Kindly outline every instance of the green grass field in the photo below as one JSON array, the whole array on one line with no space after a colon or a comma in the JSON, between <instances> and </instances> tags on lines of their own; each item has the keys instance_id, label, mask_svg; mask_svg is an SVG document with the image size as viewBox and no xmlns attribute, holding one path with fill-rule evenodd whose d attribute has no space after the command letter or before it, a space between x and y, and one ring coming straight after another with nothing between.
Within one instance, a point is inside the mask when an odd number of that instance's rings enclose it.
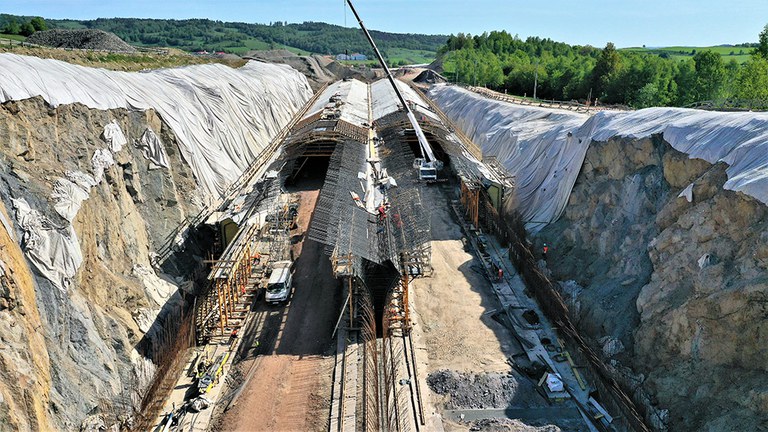
<instances>
[{"instance_id":1,"label":"green grass field","mask_svg":"<svg viewBox=\"0 0 768 432\"><path fill-rule=\"evenodd\" d=\"M284 49L299 55L310 55L310 52L298 48L280 44L275 44L274 46L266 42L256 39L248 39L237 43L237 46L229 46L224 49L224 51L235 54L240 55L252 50L260 51L276 49Z\"/></svg>"},{"instance_id":2,"label":"green grass field","mask_svg":"<svg viewBox=\"0 0 768 432\"><path fill-rule=\"evenodd\" d=\"M4 34L0 33L0 39L4 39L8 40L9 39L15 41L25 41L26 37L25 36L9 34Z\"/></svg>"},{"instance_id":3,"label":"green grass field","mask_svg":"<svg viewBox=\"0 0 768 432\"><path fill-rule=\"evenodd\" d=\"M404 62L406 64L421 64L430 63L436 59L436 53L428 50L417 50L399 48L387 50L384 53L390 63L399 64Z\"/></svg>"},{"instance_id":4,"label":"green grass field","mask_svg":"<svg viewBox=\"0 0 768 432\"><path fill-rule=\"evenodd\" d=\"M624 48L620 50L627 51L644 52L667 57L676 60L685 60L693 57L697 51L712 51L720 54L725 62L729 62L733 60L740 64L749 60L752 48L745 47L725 46L703 47L676 46L674 47L648 48L638 47Z\"/></svg>"}]
</instances>

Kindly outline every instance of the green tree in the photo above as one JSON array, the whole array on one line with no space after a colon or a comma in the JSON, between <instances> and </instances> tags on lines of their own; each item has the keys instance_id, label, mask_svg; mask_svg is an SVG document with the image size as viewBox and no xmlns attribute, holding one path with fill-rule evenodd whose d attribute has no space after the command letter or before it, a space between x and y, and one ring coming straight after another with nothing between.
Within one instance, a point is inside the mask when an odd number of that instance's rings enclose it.
<instances>
[{"instance_id":1,"label":"green tree","mask_svg":"<svg viewBox=\"0 0 768 432\"><path fill-rule=\"evenodd\" d=\"M592 84L595 96L605 97L609 86L612 79L618 71L621 63L621 58L612 42L608 42L606 46L601 52L592 73Z\"/></svg>"},{"instance_id":2,"label":"green tree","mask_svg":"<svg viewBox=\"0 0 768 432\"><path fill-rule=\"evenodd\" d=\"M637 93L633 102L633 106L637 108L643 108L650 107L658 105L659 95L659 90L655 83L648 83L641 88Z\"/></svg>"},{"instance_id":3,"label":"green tree","mask_svg":"<svg viewBox=\"0 0 768 432\"><path fill-rule=\"evenodd\" d=\"M759 40L757 48L755 50L754 54L763 58L768 59L768 23L759 35Z\"/></svg>"},{"instance_id":4,"label":"green tree","mask_svg":"<svg viewBox=\"0 0 768 432\"><path fill-rule=\"evenodd\" d=\"M696 75L695 94L699 100L715 100L719 99L723 96L722 91L726 73L725 66L720 55L713 51L706 50L698 52L694 57Z\"/></svg>"},{"instance_id":5,"label":"green tree","mask_svg":"<svg viewBox=\"0 0 768 432\"><path fill-rule=\"evenodd\" d=\"M48 28L47 24L43 18L39 17L35 17L30 20L30 24L34 27L35 31L44 31L48 29Z\"/></svg>"},{"instance_id":6,"label":"green tree","mask_svg":"<svg viewBox=\"0 0 768 432\"><path fill-rule=\"evenodd\" d=\"M740 69L736 81L736 96L743 99L768 101L768 58L760 56L755 56Z\"/></svg>"},{"instance_id":7,"label":"green tree","mask_svg":"<svg viewBox=\"0 0 768 432\"><path fill-rule=\"evenodd\" d=\"M35 32L35 28L34 27L30 22L27 22L21 25L21 29L19 33L20 34L27 37L31 35Z\"/></svg>"},{"instance_id":8,"label":"green tree","mask_svg":"<svg viewBox=\"0 0 768 432\"><path fill-rule=\"evenodd\" d=\"M10 20L3 29L2 32L6 34L10 34L17 35L21 33L21 27L19 23L15 20Z\"/></svg>"}]
</instances>

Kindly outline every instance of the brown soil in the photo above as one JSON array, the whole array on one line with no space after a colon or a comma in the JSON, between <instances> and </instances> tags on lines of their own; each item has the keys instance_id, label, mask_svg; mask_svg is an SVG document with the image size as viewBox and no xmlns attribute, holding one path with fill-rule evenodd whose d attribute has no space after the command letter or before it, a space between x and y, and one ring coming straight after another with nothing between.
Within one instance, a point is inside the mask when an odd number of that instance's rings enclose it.
<instances>
[{"instance_id":1,"label":"brown soil","mask_svg":"<svg viewBox=\"0 0 768 432\"><path fill-rule=\"evenodd\" d=\"M427 374L440 369L448 369L463 372L507 371L511 369L505 360L519 349L513 343L513 338L509 331L491 318L490 312L498 306L487 280L480 272L480 263L473 255L465 251L461 240L463 236L459 226L451 218L450 209L445 203L445 196L436 189L424 194L424 198L430 203L432 228L432 262L435 274L430 278L418 279L413 283L413 294L415 306L414 317L422 333L421 338L428 354L428 370L420 373Z\"/></svg>"},{"instance_id":2,"label":"brown soil","mask_svg":"<svg viewBox=\"0 0 768 432\"><path fill-rule=\"evenodd\" d=\"M268 315L263 325L257 326L253 335L244 335L244 342L250 339L259 341L258 354L246 352L247 358L240 364L241 370L248 371L252 366L256 370L232 409L218 422L218 431L318 431L327 429L333 361L333 345L331 337L339 309L336 280L332 275L329 257L323 253L323 246L311 240L303 240L294 245L294 254L297 258L294 276L294 293L286 306L269 306L260 301L258 309L266 311ZM312 215L319 190L299 191L300 205L295 236L306 233Z\"/></svg>"}]
</instances>

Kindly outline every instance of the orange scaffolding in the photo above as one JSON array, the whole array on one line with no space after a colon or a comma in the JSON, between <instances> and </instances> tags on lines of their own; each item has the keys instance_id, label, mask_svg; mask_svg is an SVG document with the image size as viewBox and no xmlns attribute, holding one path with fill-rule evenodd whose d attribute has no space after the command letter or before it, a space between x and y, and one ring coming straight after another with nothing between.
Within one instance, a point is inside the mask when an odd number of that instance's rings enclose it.
<instances>
[{"instance_id":1,"label":"orange scaffolding","mask_svg":"<svg viewBox=\"0 0 768 432\"><path fill-rule=\"evenodd\" d=\"M219 260L208 261L213 265L208 277L209 285L207 294L199 298L195 312L195 321L197 333L197 343L203 343L212 336L228 336L229 332L241 326L247 314L248 309L256 289L261 275L254 275L254 263L262 254L254 248L254 240L258 235L258 231L254 225L240 230L223 254Z\"/></svg>"}]
</instances>

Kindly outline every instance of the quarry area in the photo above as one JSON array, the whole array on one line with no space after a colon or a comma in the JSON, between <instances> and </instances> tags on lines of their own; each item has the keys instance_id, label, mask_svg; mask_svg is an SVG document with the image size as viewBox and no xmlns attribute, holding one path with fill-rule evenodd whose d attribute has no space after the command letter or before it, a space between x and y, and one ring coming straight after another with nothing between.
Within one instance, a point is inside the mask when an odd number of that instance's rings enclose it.
<instances>
[{"instance_id":1,"label":"quarry area","mask_svg":"<svg viewBox=\"0 0 768 432\"><path fill-rule=\"evenodd\" d=\"M0 431L296 431L369 432L508 431L768 431L768 276L768 113L720 112L675 108L575 111L551 104L522 104L487 89L446 84L434 71L404 68L388 79L384 70L355 70L322 58L277 50L251 54L246 59L133 72L78 65L71 61L0 52L0 409ZM78 45L92 34L68 34ZM120 51L124 42L104 37Z\"/></svg>"}]
</instances>

